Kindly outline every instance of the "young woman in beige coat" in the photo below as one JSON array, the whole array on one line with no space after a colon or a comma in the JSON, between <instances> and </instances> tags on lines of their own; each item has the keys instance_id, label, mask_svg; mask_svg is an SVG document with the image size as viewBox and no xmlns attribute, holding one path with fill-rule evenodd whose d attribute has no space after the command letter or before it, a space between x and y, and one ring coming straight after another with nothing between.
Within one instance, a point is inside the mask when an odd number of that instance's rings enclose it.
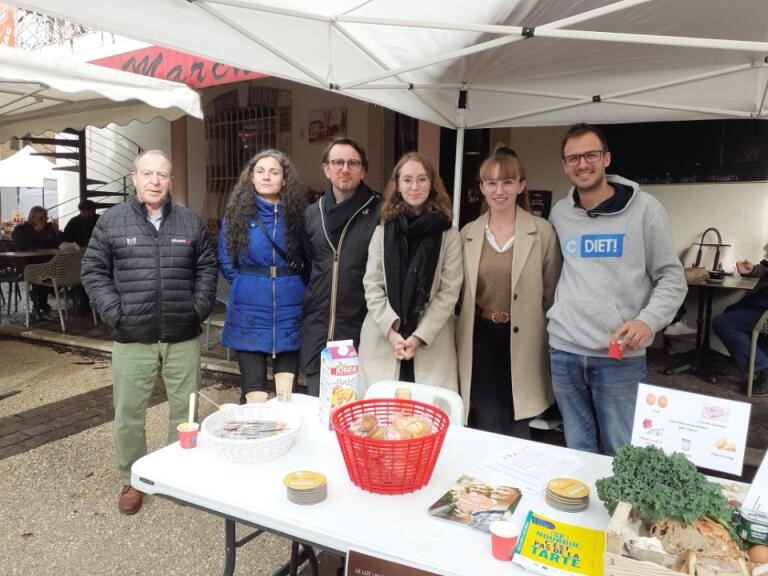
<instances>
[{"instance_id":1,"label":"young woman in beige coat","mask_svg":"<svg viewBox=\"0 0 768 576\"><path fill-rule=\"evenodd\" d=\"M461 230L464 255L464 284L457 333L460 386L469 426L528 439L528 421L542 412L554 402L549 371L545 313L552 303L562 260L555 232L548 222L530 213L524 167L512 150L505 149L506 153L498 152L484 162L480 168L481 190L488 206L487 212Z\"/></svg>"},{"instance_id":2,"label":"young woman in beige coat","mask_svg":"<svg viewBox=\"0 0 768 576\"><path fill-rule=\"evenodd\" d=\"M359 357L360 363L360 395L373 383L382 380L399 380L458 389L456 348L454 338L455 318L454 314L463 279L460 233L452 226L451 201L440 178L427 158L419 153L407 153L398 162L386 187L380 211L380 224L374 232L370 246L364 283L368 312L361 330Z\"/></svg>"}]
</instances>

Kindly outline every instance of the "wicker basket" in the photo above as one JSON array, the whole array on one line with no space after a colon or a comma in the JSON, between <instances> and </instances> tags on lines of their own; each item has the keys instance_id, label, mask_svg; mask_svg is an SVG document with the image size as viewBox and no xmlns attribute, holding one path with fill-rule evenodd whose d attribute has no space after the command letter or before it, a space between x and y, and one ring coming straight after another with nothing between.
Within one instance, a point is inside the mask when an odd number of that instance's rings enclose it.
<instances>
[{"instance_id":1,"label":"wicker basket","mask_svg":"<svg viewBox=\"0 0 768 576\"><path fill-rule=\"evenodd\" d=\"M289 450L302 426L302 418L297 412L286 407L263 404L246 404L226 410L220 410L207 417L202 423L201 434L207 442L214 446L218 453L226 459L236 463L247 464L267 462L278 458ZM252 420L274 420L288 423L287 429L275 435L257 439L223 438L217 436L213 433L221 430L225 421L250 421Z\"/></svg>"}]
</instances>

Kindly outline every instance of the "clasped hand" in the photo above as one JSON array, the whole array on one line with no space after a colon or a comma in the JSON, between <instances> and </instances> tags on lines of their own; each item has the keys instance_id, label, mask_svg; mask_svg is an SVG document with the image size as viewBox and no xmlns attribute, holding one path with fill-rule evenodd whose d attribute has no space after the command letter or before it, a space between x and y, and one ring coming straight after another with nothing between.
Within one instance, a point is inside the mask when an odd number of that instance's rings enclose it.
<instances>
[{"instance_id":1,"label":"clasped hand","mask_svg":"<svg viewBox=\"0 0 768 576\"><path fill-rule=\"evenodd\" d=\"M416 336L412 335L406 339L396 331L394 329L390 328L388 335L388 339L396 358L400 360L409 360L413 358L417 349L422 345L422 340Z\"/></svg>"}]
</instances>

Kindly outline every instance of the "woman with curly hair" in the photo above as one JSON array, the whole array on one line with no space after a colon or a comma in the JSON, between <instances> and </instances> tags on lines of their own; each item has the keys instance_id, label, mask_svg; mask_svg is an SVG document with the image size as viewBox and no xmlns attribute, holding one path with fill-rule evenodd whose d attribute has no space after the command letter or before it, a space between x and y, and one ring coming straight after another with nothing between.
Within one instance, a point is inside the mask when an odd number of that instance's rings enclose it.
<instances>
[{"instance_id":1,"label":"woman with curly hair","mask_svg":"<svg viewBox=\"0 0 768 576\"><path fill-rule=\"evenodd\" d=\"M454 337L454 310L463 281L461 243L458 231L452 224L451 201L440 178L429 159L418 153L407 153L399 160L386 186L380 212L380 221L371 240L364 283L368 312L362 327L360 341L360 386L363 393L368 385L380 380L397 380L439 386L458 391L457 361Z\"/></svg>"},{"instance_id":2,"label":"woman with curly hair","mask_svg":"<svg viewBox=\"0 0 768 576\"><path fill-rule=\"evenodd\" d=\"M255 155L244 168L228 202L219 240L218 257L222 273L232 284L222 339L223 345L236 351L242 377L240 402L245 403L246 392L266 389L267 358L271 356L273 373L286 372L297 373L304 286L301 274L303 217L306 200L294 166L285 154L277 150L266 150Z\"/></svg>"}]
</instances>

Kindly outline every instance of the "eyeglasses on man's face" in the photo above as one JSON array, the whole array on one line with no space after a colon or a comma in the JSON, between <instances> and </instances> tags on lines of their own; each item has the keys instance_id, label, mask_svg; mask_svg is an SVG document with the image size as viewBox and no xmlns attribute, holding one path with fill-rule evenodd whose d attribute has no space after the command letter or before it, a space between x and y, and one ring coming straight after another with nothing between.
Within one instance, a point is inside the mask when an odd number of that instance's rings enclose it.
<instances>
[{"instance_id":1,"label":"eyeglasses on man's face","mask_svg":"<svg viewBox=\"0 0 768 576\"><path fill-rule=\"evenodd\" d=\"M568 166L575 166L579 164L582 158L589 164L593 164L598 162L602 158L606 151L599 149L597 150L593 150L580 154L575 154L564 156L563 161Z\"/></svg>"},{"instance_id":2,"label":"eyeglasses on man's face","mask_svg":"<svg viewBox=\"0 0 768 576\"><path fill-rule=\"evenodd\" d=\"M482 181L483 188L488 192L494 192L500 187L506 190L512 190L519 180L511 179L506 179L504 180L490 180Z\"/></svg>"},{"instance_id":3,"label":"eyeglasses on man's face","mask_svg":"<svg viewBox=\"0 0 768 576\"><path fill-rule=\"evenodd\" d=\"M346 160L342 159L332 159L327 163L331 166L336 170L342 170L346 164L349 170L355 171L361 168L362 164L361 160L355 159Z\"/></svg>"}]
</instances>

